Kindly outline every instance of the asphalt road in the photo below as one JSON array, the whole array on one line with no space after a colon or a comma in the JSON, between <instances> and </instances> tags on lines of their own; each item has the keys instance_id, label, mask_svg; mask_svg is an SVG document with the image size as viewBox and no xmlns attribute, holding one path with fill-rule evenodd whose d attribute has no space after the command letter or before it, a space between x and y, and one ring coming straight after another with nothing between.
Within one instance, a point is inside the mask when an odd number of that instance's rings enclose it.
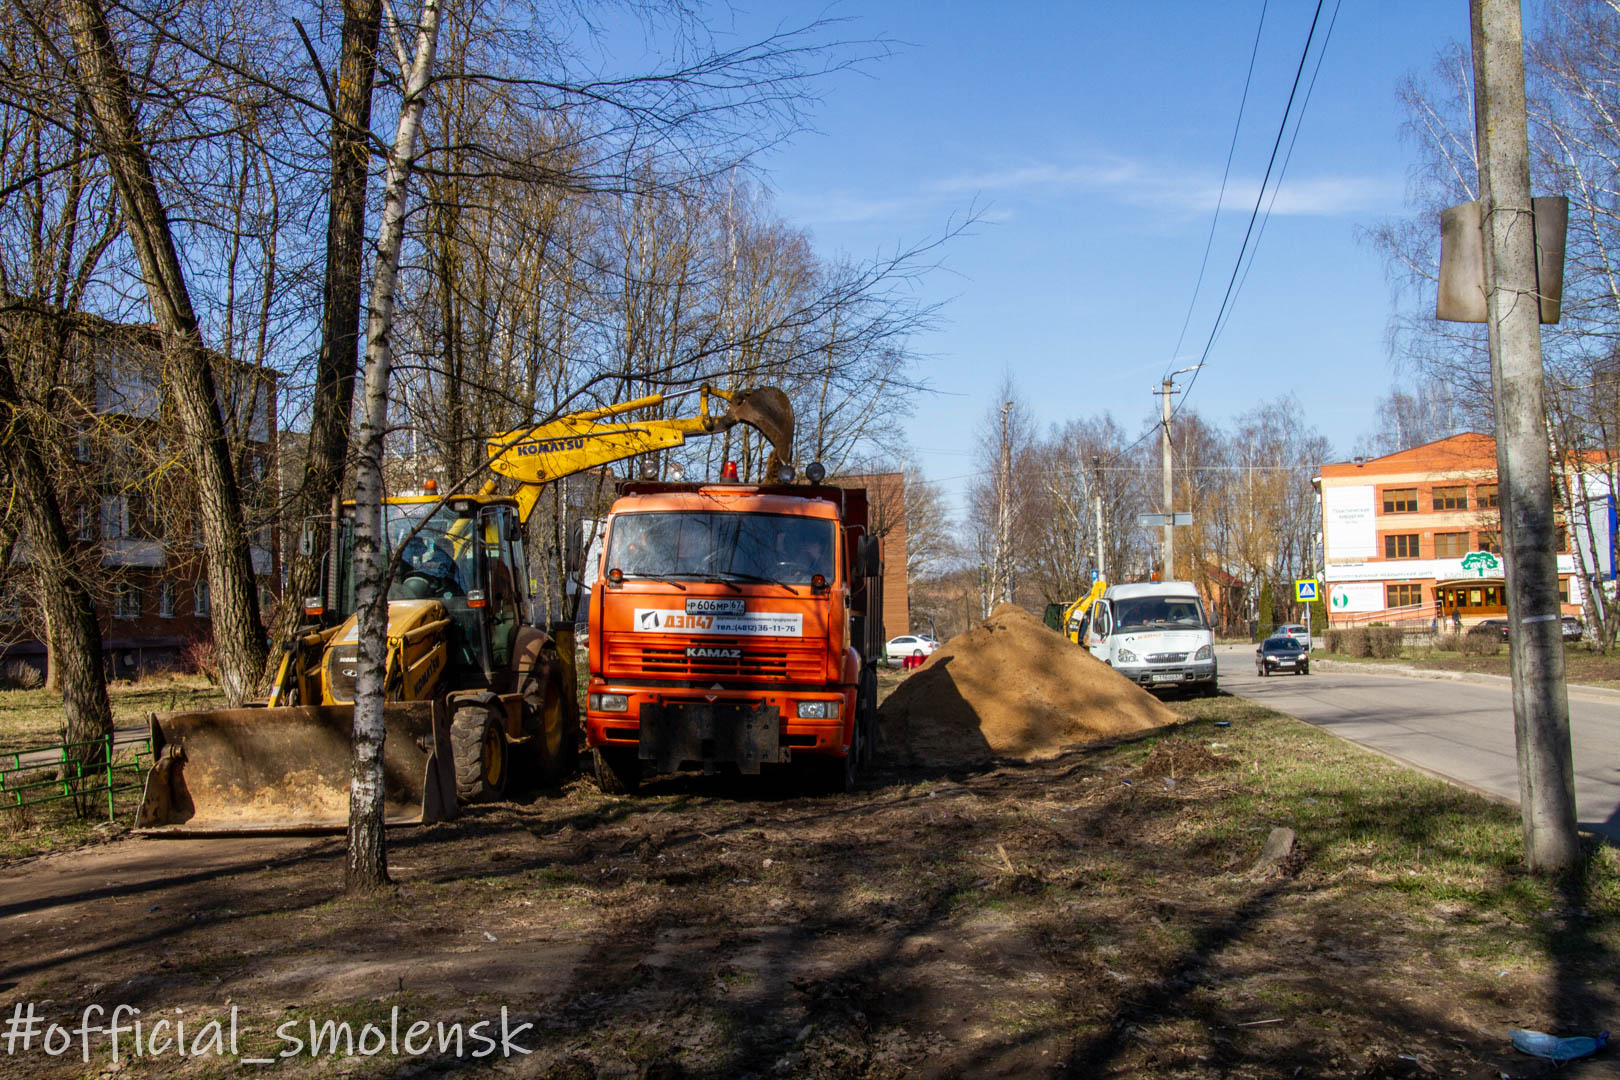
<instances>
[{"instance_id":1,"label":"asphalt road","mask_svg":"<svg viewBox=\"0 0 1620 1080\"><path fill-rule=\"evenodd\" d=\"M1221 689L1257 702L1424 769L1518 804L1518 787L1511 698L1508 686L1312 668L1310 675L1255 675L1253 646L1219 646ZM1577 688L1569 696L1579 826L1620 843L1620 698L1585 693Z\"/></svg>"}]
</instances>

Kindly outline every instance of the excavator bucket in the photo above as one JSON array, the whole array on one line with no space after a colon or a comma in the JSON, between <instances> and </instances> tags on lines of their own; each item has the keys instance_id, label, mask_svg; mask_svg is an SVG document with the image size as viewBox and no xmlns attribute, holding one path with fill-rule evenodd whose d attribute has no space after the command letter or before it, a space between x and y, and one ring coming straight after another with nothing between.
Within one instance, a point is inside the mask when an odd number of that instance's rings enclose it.
<instances>
[{"instance_id":1,"label":"excavator bucket","mask_svg":"<svg viewBox=\"0 0 1620 1080\"><path fill-rule=\"evenodd\" d=\"M136 821L138 832L176 835L337 831L348 824L353 706L270 707L155 714L150 718L155 764L147 777ZM412 702L385 705L384 816L388 824L424 823L453 818L456 812L455 780L447 717L436 702Z\"/></svg>"},{"instance_id":2,"label":"excavator bucket","mask_svg":"<svg viewBox=\"0 0 1620 1080\"><path fill-rule=\"evenodd\" d=\"M727 419L733 423L745 423L759 430L772 443L773 451L767 463L766 474L774 483L782 464L792 460L795 418L790 400L783 391L775 387L761 387L740 393L730 407Z\"/></svg>"}]
</instances>

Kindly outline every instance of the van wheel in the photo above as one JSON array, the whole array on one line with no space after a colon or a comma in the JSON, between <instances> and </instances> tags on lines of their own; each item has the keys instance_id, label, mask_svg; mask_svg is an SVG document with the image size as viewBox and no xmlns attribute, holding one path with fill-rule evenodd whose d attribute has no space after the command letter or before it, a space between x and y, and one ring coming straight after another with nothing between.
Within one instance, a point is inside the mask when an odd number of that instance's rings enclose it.
<instances>
[{"instance_id":1,"label":"van wheel","mask_svg":"<svg viewBox=\"0 0 1620 1080\"><path fill-rule=\"evenodd\" d=\"M506 740L502 713L481 703L460 706L453 715L450 734L455 763L457 796L464 803L497 800L505 794L509 775L509 747Z\"/></svg>"}]
</instances>

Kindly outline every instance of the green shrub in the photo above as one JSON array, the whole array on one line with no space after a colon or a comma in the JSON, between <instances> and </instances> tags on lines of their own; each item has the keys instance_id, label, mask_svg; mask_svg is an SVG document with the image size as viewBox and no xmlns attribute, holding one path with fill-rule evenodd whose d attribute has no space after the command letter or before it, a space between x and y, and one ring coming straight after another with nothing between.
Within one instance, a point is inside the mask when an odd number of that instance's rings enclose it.
<instances>
[{"instance_id":1,"label":"green shrub","mask_svg":"<svg viewBox=\"0 0 1620 1080\"><path fill-rule=\"evenodd\" d=\"M1330 651L1353 658L1363 658L1370 655L1369 637L1367 627L1351 627L1342 629L1328 631L1328 647Z\"/></svg>"},{"instance_id":2,"label":"green shrub","mask_svg":"<svg viewBox=\"0 0 1620 1080\"><path fill-rule=\"evenodd\" d=\"M1367 642L1369 655L1375 658L1390 659L1400 656L1405 634L1401 628L1392 626L1376 626L1368 629Z\"/></svg>"}]
</instances>

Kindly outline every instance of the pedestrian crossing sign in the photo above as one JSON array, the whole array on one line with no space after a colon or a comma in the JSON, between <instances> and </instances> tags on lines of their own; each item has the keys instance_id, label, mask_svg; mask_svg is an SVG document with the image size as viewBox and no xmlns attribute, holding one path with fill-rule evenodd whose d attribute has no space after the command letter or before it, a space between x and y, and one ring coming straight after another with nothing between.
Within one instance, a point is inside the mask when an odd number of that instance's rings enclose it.
<instances>
[{"instance_id":1,"label":"pedestrian crossing sign","mask_svg":"<svg viewBox=\"0 0 1620 1080\"><path fill-rule=\"evenodd\" d=\"M1318 600L1318 582L1312 578L1305 580L1296 580L1296 601L1301 602L1313 602Z\"/></svg>"}]
</instances>

